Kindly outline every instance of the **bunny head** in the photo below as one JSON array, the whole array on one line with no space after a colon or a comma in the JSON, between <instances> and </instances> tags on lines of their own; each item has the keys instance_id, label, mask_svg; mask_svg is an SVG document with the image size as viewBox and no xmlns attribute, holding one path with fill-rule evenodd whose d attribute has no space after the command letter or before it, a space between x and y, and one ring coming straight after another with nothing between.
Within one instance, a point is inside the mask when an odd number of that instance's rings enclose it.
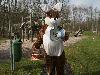
<instances>
[{"instance_id":1,"label":"bunny head","mask_svg":"<svg viewBox=\"0 0 100 75\"><path fill-rule=\"evenodd\" d=\"M43 4L40 6L42 10L46 13L45 24L50 25L48 26L53 26L58 25L56 26L61 25L59 23L61 22L60 13L60 12L62 8L62 3L57 3L56 5L52 6L51 6L47 4Z\"/></svg>"}]
</instances>

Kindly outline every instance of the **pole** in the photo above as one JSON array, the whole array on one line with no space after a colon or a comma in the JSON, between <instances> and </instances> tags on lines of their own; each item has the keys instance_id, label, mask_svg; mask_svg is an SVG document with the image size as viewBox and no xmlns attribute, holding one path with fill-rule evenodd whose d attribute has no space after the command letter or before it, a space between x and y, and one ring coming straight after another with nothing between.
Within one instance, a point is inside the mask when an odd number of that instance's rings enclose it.
<instances>
[{"instance_id":1,"label":"pole","mask_svg":"<svg viewBox=\"0 0 100 75\"><path fill-rule=\"evenodd\" d=\"M22 37L24 43L24 31L22 27ZM23 16L22 18L22 25L23 23Z\"/></svg>"},{"instance_id":2,"label":"pole","mask_svg":"<svg viewBox=\"0 0 100 75\"><path fill-rule=\"evenodd\" d=\"M11 25L10 27L10 19L9 22L9 40L11 35L10 34Z\"/></svg>"},{"instance_id":3,"label":"pole","mask_svg":"<svg viewBox=\"0 0 100 75\"><path fill-rule=\"evenodd\" d=\"M10 56L11 54L11 70L14 71L15 70L15 66L14 55L14 51L12 47L12 42L13 44L12 39L12 26L10 29L10 43L11 49L10 54L11 52Z\"/></svg>"},{"instance_id":4,"label":"pole","mask_svg":"<svg viewBox=\"0 0 100 75\"><path fill-rule=\"evenodd\" d=\"M14 51L12 47L12 42L13 44L12 39L12 27L11 22L11 18L10 13L11 15L10 6L10 1L9 4L9 9L8 7L9 13L9 28L10 40L10 51L11 63L11 71L14 71L15 70L15 66L14 55Z\"/></svg>"},{"instance_id":5,"label":"pole","mask_svg":"<svg viewBox=\"0 0 100 75\"><path fill-rule=\"evenodd\" d=\"M10 1L9 3L9 9L8 7L9 15L9 33L10 45L10 51L11 63L11 71L13 71L13 59L12 46L12 35L11 37L12 32L11 23L10 10Z\"/></svg>"},{"instance_id":6,"label":"pole","mask_svg":"<svg viewBox=\"0 0 100 75\"><path fill-rule=\"evenodd\" d=\"M11 23L10 18L11 20L10 15L10 1L9 4L9 9L8 7L9 15L9 33L10 45L10 52L11 64L11 72L13 69L13 60L12 47L12 43L11 30Z\"/></svg>"},{"instance_id":7,"label":"pole","mask_svg":"<svg viewBox=\"0 0 100 75\"><path fill-rule=\"evenodd\" d=\"M32 16L33 14L31 9L30 18L30 25L32 28ZM31 40L33 43L33 32L31 27Z\"/></svg>"},{"instance_id":8,"label":"pole","mask_svg":"<svg viewBox=\"0 0 100 75\"><path fill-rule=\"evenodd\" d=\"M93 18L92 8L93 7L90 8L91 12L91 21L92 31L92 33L94 29L93 28L93 24L92 20L93 22L92 16Z\"/></svg>"},{"instance_id":9,"label":"pole","mask_svg":"<svg viewBox=\"0 0 100 75\"><path fill-rule=\"evenodd\" d=\"M73 25L73 32L75 29L75 16L72 17L74 18Z\"/></svg>"},{"instance_id":10,"label":"pole","mask_svg":"<svg viewBox=\"0 0 100 75\"><path fill-rule=\"evenodd\" d=\"M27 36L27 28L25 24L25 40Z\"/></svg>"},{"instance_id":11,"label":"pole","mask_svg":"<svg viewBox=\"0 0 100 75\"><path fill-rule=\"evenodd\" d=\"M98 29L97 16L96 18L97 14L96 11L97 13L97 9L95 9L95 21L96 33L97 35Z\"/></svg>"}]
</instances>

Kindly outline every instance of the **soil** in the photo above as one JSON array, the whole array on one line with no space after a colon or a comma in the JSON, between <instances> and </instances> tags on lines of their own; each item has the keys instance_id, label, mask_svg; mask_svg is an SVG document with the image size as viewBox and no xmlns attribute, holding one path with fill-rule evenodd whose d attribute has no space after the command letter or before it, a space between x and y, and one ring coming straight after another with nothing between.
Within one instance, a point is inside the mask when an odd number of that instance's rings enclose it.
<instances>
[{"instance_id":1,"label":"soil","mask_svg":"<svg viewBox=\"0 0 100 75\"><path fill-rule=\"evenodd\" d=\"M6 59L10 58L10 48L11 50L10 46L11 48L10 41L11 40L7 40L2 43L0 43L0 59ZM22 46L23 56L26 57L30 57L31 55L32 50L31 50L33 43L36 39L35 37L33 42L32 42L29 40L24 40L23 44L22 42ZM68 46L72 45L81 40L86 37L80 36L78 37L71 37L66 41L64 43L65 48L67 46Z\"/></svg>"}]
</instances>

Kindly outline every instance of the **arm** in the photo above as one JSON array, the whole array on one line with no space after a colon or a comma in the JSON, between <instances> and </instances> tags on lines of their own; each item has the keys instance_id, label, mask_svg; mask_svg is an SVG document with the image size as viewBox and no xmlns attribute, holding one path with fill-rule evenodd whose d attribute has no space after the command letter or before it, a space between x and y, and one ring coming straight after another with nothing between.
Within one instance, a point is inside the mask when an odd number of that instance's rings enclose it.
<instances>
[{"instance_id":1,"label":"arm","mask_svg":"<svg viewBox=\"0 0 100 75\"><path fill-rule=\"evenodd\" d=\"M67 41L69 39L69 35L66 31L65 34L65 36L63 41Z\"/></svg>"}]
</instances>

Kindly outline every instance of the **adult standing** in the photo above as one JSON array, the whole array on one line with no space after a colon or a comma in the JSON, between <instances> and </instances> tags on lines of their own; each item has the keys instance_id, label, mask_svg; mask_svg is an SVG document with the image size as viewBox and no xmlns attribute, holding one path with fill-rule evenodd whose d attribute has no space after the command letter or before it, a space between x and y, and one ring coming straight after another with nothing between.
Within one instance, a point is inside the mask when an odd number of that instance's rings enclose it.
<instances>
[{"instance_id":1,"label":"adult standing","mask_svg":"<svg viewBox=\"0 0 100 75\"><path fill-rule=\"evenodd\" d=\"M59 11L60 12L62 7L62 3L58 3L52 7L47 4L42 4L41 6L42 10L46 12L45 25L47 25L47 29L46 29L44 34L43 37L43 43L46 54L46 64L48 72L48 75L55 75L56 72L56 75L64 75L64 71L65 57L63 42L64 41L68 40L68 36L66 34L65 30L61 27L60 26L61 19L59 13L60 15Z\"/></svg>"}]
</instances>

